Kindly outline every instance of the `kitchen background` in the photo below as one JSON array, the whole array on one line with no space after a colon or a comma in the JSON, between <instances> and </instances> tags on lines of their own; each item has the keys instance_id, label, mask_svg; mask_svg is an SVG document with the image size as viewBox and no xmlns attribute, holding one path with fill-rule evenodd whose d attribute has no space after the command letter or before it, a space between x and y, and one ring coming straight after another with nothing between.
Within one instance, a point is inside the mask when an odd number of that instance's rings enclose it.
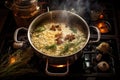
<instances>
[{"instance_id":1,"label":"kitchen background","mask_svg":"<svg viewBox=\"0 0 120 80\"><path fill-rule=\"evenodd\" d=\"M40 6L40 14L48 11L49 10L68 10L77 14L83 17L87 22L90 26L93 25L99 28L99 29L101 33L101 38L99 42L92 44L88 44L83 51L83 54L81 58L77 60L74 64L70 66L70 69L68 74L64 76L59 77L57 76L50 76L45 73L45 62L37 56L31 48L28 42L27 38L26 31L21 31L19 35L19 40L24 40L25 42L24 46L20 47L20 48L13 45L14 41L13 37L15 31L18 27L15 20L12 12L9 8L5 3L7 3L7 0L0 0L0 80L17 80L15 79L23 80L27 79L31 80L44 79L52 79L50 80L57 79L64 79L85 80L105 80L107 79L112 80L116 80L120 79L119 77L120 71L120 11L118 2L114 0L39 0L38 3ZM107 53L109 54L102 54L103 57L102 60L98 61L100 57L98 54L100 54L96 51L96 47L100 46L103 42L108 43L108 47L110 48L110 52ZM100 71L102 70L97 67L97 64L101 61L106 61L109 65L109 69L106 71ZM94 40L97 36L95 31L91 29L91 36ZM55 71L57 70L53 67L49 69ZM66 69L61 67L60 71L64 71ZM97 55L99 58L96 59Z\"/></svg>"}]
</instances>

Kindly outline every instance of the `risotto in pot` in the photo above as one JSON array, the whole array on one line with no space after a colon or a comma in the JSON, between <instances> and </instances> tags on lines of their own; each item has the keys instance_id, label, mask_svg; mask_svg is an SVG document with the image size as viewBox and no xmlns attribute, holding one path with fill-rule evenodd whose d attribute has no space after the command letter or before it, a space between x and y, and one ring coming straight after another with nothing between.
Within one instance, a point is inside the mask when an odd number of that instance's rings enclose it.
<instances>
[{"instance_id":1,"label":"risotto in pot","mask_svg":"<svg viewBox=\"0 0 120 80\"><path fill-rule=\"evenodd\" d=\"M84 32L76 27L72 26L72 27L67 26L65 23L47 23L43 25L39 25L36 29L35 28L31 35L31 39L32 43L36 48L39 51L49 56L66 56L71 55L75 53L82 48L83 48L83 47L85 44L87 40L87 38Z\"/></svg>"}]
</instances>

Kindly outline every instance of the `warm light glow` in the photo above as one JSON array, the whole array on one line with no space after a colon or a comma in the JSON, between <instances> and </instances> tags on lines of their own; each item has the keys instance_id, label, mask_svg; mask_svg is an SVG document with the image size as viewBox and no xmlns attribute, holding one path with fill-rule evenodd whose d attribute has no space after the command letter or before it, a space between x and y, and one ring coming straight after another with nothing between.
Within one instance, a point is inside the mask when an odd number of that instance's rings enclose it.
<instances>
[{"instance_id":1,"label":"warm light glow","mask_svg":"<svg viewBox=\"0 0 120 80\"><path fill-rule=\"evenodd\" d=\"M99 22L97 25L97 26L101 33L105 33L109 32L108 27L108 25L104 22Z\"/></svg>"},{"instance_id":2,"label":"warm light glow","mask_svg":"<svg viewBox=\"0 0 120 80\"><path fill-rule=\"evenodd\" d=\"M54 67L61 68L67 66L65 65L51 65Z\"/></svg>"},{"instance_id":3,"label":"warm light glow","mask_svg":"<svg viewBox=\"0 0 120 80\"><path fill-rule=\"evenodd\" d=\"M98 28L101 28L103 25L103 23L101 22L99 23L98 24Z\"/></svg>"},{"instance_id":4,"label":"warm light glow","mask_svg":"<svg viewBox=\"0 0 120 80\"><path fill-rule=\"evenodd\" d=\"M10 64L12 64L16 62L16 58L15 57L11 57L10 60Z\"/></svg>"},{"instance_id":5,"label":"warm light glow","mask_svg":"<svg viewBox=\"0 0 120 80\"><path fill-rule=\"evenodd\" d=\"M105 18L104 17L104 15L102 14L98 17L101 19Z\"/></svg>"}]
</instances>

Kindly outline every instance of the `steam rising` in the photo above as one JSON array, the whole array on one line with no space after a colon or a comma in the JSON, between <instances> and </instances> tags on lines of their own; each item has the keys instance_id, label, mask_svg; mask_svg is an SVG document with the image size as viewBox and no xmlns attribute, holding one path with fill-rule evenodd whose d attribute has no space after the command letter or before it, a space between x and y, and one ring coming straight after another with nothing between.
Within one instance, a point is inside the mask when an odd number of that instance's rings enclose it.
<instances>
[{"instance_id":1,"label":"steam rising","mask_svg":"<svg viewBox=\"0 0 120 80\"><path fill-rule=\"evenodd\" d=\"M78 14L82 16L83 15L87 12L89 12L90 8L89 10L90 6L89 8L89 0L51 0L51 4L50 8L56 10L66 10L71 11Z\"/></svg>"}]
</instances>

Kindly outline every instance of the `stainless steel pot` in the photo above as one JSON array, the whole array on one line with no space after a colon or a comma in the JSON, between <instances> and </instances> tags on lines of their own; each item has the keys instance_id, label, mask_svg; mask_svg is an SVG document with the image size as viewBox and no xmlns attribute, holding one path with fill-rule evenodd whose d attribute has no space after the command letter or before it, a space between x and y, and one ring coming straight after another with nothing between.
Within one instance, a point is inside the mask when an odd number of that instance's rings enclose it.
<instances>
[{"instance_id":1,"label":"stainless steel pot","mask_svg":"<svg viewBox=\"0 0 120 80\"><path fill-rule=\"evenodd\" d=\"M90 42L98 42L100 39L100 33L98 29L96 28L98 27L93 27L92 25L92 28L96 29L97 33L98 33L98 37L97 40L93 41L90 41L90 28L85 20L80 16L72 12L64 10L53 10L55 11L46 12L40 15L33 20L28 28L28 39L31 45L36 52L38 56L39 56L45 59L46 61L46 66L45 70L47 74L52 75L62 76L67 74L69 71L69 65L73 63L74 63L74 61L78 59L82 54L82 52L81 52L86 45ZM32 32L36 27L36 25L46 23L46 22L50 22L61 23L61 22L67 24L71 26L73 25L80 26L77 28L81 27L84 33L86 34L87 40L84 46L75 53L71 55L65 56L49 56L39 51L33 44L31 40L31 36ZM66 71L62 73L58 73L50 72L48 69L50 64L51 65L60 65L62 64L66 64ZM16 38L16 36L15 37L15 41L19 41ZM18 30L17 29L15 35L17 34ZM23 29L22 27L21 29Z\"/></svg>"}]
</instances>

